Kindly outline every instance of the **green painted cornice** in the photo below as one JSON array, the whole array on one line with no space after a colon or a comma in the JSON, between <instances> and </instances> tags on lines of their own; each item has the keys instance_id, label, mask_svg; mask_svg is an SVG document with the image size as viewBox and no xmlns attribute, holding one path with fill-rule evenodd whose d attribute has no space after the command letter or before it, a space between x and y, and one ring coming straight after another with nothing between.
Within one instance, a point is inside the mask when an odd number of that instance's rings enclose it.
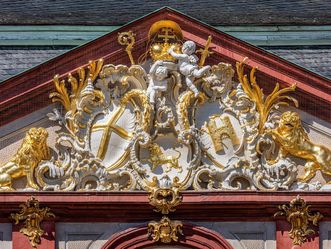
<instances>
[{"instance_id":1,"label":"green painted cornice","mask_svg":"<svg viewBox=\"0 0 331 249\"><path fill-rule=\"evenodd\" d=\"M53 25L31 26L14 26L2 25L0 28L0 46L75 46L80 45L92 40L118 28L120 26L83 26ZM257 46L276 46L307 45L331 45L331 25L323 26L216 26L217 29Z\"/></svg>"}]
</instances>

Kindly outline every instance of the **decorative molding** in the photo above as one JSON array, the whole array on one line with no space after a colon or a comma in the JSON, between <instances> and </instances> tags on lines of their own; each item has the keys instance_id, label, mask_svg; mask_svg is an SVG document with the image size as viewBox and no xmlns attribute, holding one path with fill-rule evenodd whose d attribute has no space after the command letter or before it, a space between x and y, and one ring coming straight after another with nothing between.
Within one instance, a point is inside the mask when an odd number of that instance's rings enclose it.
<instances>
[{"instance_id":1,"label":"decorative molding","mask_svg":"<svg viewBox=\"0 0 331 249\"><path fill-rule=\"evenodd\" d=\"M0 25L0 46L74 46L81 45L120 28L120 26L90 26L46 25L39 26L29 25L16 26L6 25ZM237 38L245 41L257 46L304 46L329 45L331 42L331 25L326 25L308 26L304 25L296 26L253 26L214 26L219 30Z\"/></svg>"},{"instance_id":2,"label":"decorative molding","mask_svg":"<svg viewBox=\"0 0 331 249\"><path fill-rule=\"evenodd\" d=\"M14 223L17 224L21 221L24 221L24 227L20 229L21 233L28 237L30 243L33 248L37 248L37 245L41 243L41 237L46 232L41 228L41 224L44 219L52 217L54 218L55 216L48 207L40 208L39 205L39 201L33 197L32 197L26 201L26 203L21 204L20 207L21 209L19 213L12 213L10 217L12 219L16 222Z\"/></svg>"},{"instance_id":3,"label":"decorative molding","mask_svg":"<svg viewBox=\"0 0 331 249\"><path fill-rule=\"evenodd\" d=\"M311 229L311 224L318 227L318 223L324 216L318 212L312 212L309 210L311 205L307 205L304 199L302 199L299 195L288 204L281 205L278 207L280 211L276 212L273 216L286 216L287 221L291 224L291 230L289 231L289 235L292 240L294 245L301 245L306 242L308 237L315 234L315 230Z\"/></svg>"},{"instance_id":4,"label":"decorative molding","mask_svg":"<svg viewBox=\"0 0 331 249\"><path fill-rule=\"evenodd\" d=\"M169 246L181 246L190 248L205 249L233 249L233 247L228 243L226 239L216 232L203 227L190 224L183 224L183 229L184 234L191 234L184 239L169 243ZM130 228L124 231L119 232L110 237L108 241L101 249L110 249L114 248L119 249L129 249L135 246L135 248L140 249L155 245L155 242L146 235L148 231L147 226L140 227Z\"/></svg>"},{"instance_id":5,"label":"decorative molding","mask_svg":"<svg viewBox=\"0 0 331 249\"><path fill-rule=\"evenodd\" d=\"M269 221L276 211L278 203L286 203L298 194L317 210L322 213L325 217L331 217L331 211L330 207L331 203L330 195L329 191L278 191L274 192L266 191L180 191L183 198L183 202L173 215L178 220L194 220L197 222L213 222L236 221L240 222L247 221ZM55 210L59 221L72 222L120 222L139 223L146 222L146 216L151 220L161 219L159 214L151 211L151 209L146 192L142 191L118 192L109 192L105 191L96 193L89 191L67 192L49 192L33 192L34 197L52 210ZM0 215L0 222L7 223L9 214L14 210L32 194L20 191L13 192L0 192L0 203L2 203Z\"/></svg>"},{"instance_id":6,"label":"decorative molding","mask_svg":"<svg viewBox=\"0 0 331 249\"><path fill-rule=\"evenodd\" d=\"M151 14L138 21L131 23L90 43L86 44L58 57L53 59L1 83L0 90L3 93L0 98L1 125L8 123L43 107L48 104L48 94L53 90L52 79L55 67L60 75L64 75L75 70L83 65L81 63L86 61L98 59L102 57L106 63L129 63L125 53L121 50L121 46L116 42L117 38L117 32L121 32L131 30L140 35L137 38L135 46L135 52L145 52L145 45L148 27L154 22L161 19L170 19L178 23L183 23L185 34L185 39L190 39L199 42L198 46L204 46L200 43L210 35L214 36L213 37L212 47L215 54L207 59L207 62L219 60L220 56L228 63L235 64L236 60L240 60L246 57L251 58L250 66L258 67L262 71L261 76L265 78L267 84L263 87L268 89L268 85L273 85L275 80L279 81L281 85L288 85L297 82L298 91L296 93L298 99L302 100L301 109L325 120L329 120L329 116L327 112L327 108L321 108L316 112L315 106L329 106L330 81L324 77L320 76L298 66L292 64L278 57L228 35L190 18L172 10L167 9L163 9L159 11ZM113 45L110 53L109 44ZM314 102L314 107L310 104ZM92 51L87 54L86 51Z\"/></svg>"},{"instance_id":7,"label":"decorative molding","mask_svg":"<svg viewBox=\"0 0 331 249\"><path fill-rule=\"evenodd\" d=\"M180 235L184 235L182 229L183 225L182 222L178 221L173 221L168 218L169 217L163 216L161 220L159 221L152 221L148 223L148 232L151 236L153 240L153 241L157 242L160 241L163 243L169 243L173 241L176 242L178 241L178 236Z\"/></svg>"},{"instance_id":8,"label":"decorative molding","mask_svg":"<svg viewBox=\"0 0 331 249\"><path fill-rule=\"evenodd\" d=\"M177 209L174 208L177 207L182 201L182 197L180 194L179 190L176 188L171 188L167 189L161 188L153 188L150 193L149 196L149 204L156 208L153 210L156 212L160 212L163 214L169 214L169 212L173 212Z\"/></svg>"},{"instance_id":9,"label":"decorative molding","mask_svg":"<svg viewBox=\"0 0 331 249\"><path fill-rule=\"evenodd\" d=\"M210 229L217 232L227 239L227 240L234 248L239 249L255 248L266 249L276 249L276 222L272 221L260 222L262 221L242 221L240 222L231 220L227 222L211 222L213 221L205 222L199 222L195 224Z\"/></svg>"},{"instance_id":10,"label":"decorative molding","mask_svg":"<svg viewBox=\"0 0 331 249\"><path fill-rule=\"evenodd\" d=\"M237 82L231 64L220 62L214 65L203 65L210 52L212 37L207 40L200 59L196 54L198 44L191 40L183 41L183 32L179 24L168 20L158 20L149 27L147 46L144 53L137 54L134 35L131 31L118 33L118 45L126 45L127 56L132 63L138 62L132 66L104 64L104 59L93 60L65 76L55 75L53 79L55 91L50 94L51 101L62 104L46 116L64 129L56 134L55 153L51 159L46 142L47 132L42 128L32 128L28 134L29 139L18 152L30 150L29 158L20 156L0 167L1 179L0 190L11 190L11 182L27 174L28 184L24 190L80 191L84 190L111 191L144 190L150 192L150 203L165 215L181 202L179 191L190 189L197 191L206 190L319 190L323 185L317 180L310 182L317 171L330 175L331 151L324 146L312 143L302 125L298 113L286 109L279 111L280 106L287 106L293 103L298 107L298 101L288 94L295 94L296 84L282 89L278 82L270 94L264 94L257 81L255 66L251 69L249 77L244 73L248 59L236 63ZM305 176L298 176L299 168L304 162ZM327 189L331 187L326 183L322 188Z\"/></svg>"}]
</instances>

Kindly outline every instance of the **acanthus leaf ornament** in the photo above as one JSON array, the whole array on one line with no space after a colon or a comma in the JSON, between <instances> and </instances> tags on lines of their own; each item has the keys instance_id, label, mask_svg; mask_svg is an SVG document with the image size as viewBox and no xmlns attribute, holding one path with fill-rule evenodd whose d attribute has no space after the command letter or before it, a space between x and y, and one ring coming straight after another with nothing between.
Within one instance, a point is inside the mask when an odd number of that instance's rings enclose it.
<instances>
[{"instance_id":1,"label":"acanthus leaf ornament","mask_svg":"<svg viewBox=\"0 0 331 249\"><path fill-rule=\"evenodd\" d=\"M41 238L44 234L46 232L42 229L41 224L45 219L50 218L54 218L55 216L48 207L40 208L38 200L32 197L26 201L27 202L19 205L21 209L19 213L12 213L10 217L12 219L16 222L14 223L17 224L21 221L24 221L24 226L20 230L21 233L28 237L30 243L33 248L37 248L37 245L41 243Z\"/></svg>"},{"instance_id":2,"label":"acanthus leaf ornament","mask_svg":"<svg viewBox=\"0 0 331 249\"><path fill-rule=\"evenodd\" d=\"M307 205L304 199L302 199L299 195L292 200L289 204L279 205L279 211L273 215L276 216L286 216L287 221L291 224L291 230L289 231L289 235L292 240L294 245L301 245L307 241L308 236L315 234L315 230L311 229L311 224L318 227L318 223L324 216L318 212L312 212L309 210L311 205Z\"/></svg>"},{"instance_id":3,"label":"acanthus leaf ornament","mask_svg":"<svg viewBox=\"0 0 331 249\"><path fill-rule=\"evenodd\" d=\"M183 234L182 230L183 226L182 222L178 221L173 221L168 218L169 217L163 216L163 218L159 221L152 221L148 223L148 232L152 237L152 239L156 242L160 241L163 243L169 243L173 241L176 242L179 240L179 235L183 235Z\"/></svg>"},{"instance_id":4,"label":"acanthus leaf ornament","mask_svg":"<svg viewBox=\"0 0 331 249\"><path fill-rule=\"evenodd\" d=\"M51 93L50 96L53 102L60 102L66 111L66 115L62 118L57 115L51 114L49 116L51 120L58 121L66 126L68 130L73 134L75 134L86 128L86 121L84 116L92 113L92 108L102 104L104 97L102 92L94 88L92 84L98 76L103 64L103 60L101 59L97 61L90 61L87 69L83 68L79 68L76 73L77 77L69 73L66 81L70 83L70 93L65 80L59 80L59 75L55 75L53 80L56 91Z\"/></svg>"},{"instance_id":5,"label":"acanthus leaf ornament","mask_svg":"<svg viewBox=\"0 0 331 249\"><path fill-rule=\"evenodd\" d=\"M178 188L173 187L171 188L152 188L149 195L149 204L155 207L154 211L159 212L163 214L169 214L169 212L174 212L176 207L182 202L182 196L181 196Z\"/></svg>"},{"instance_id":6,"label":"acanthus leaf ornament","mask_svg":"<svg viewBox=\"0 0 331 249\"><path fill-rule=\"evenodd\" d=\"M273 108L277 107L280 105L290 105L283 100L287 100L294 103L297 108L298 104L297 100L292 97L285 95L284 94L295 90L296 86L295 84L287 88L279 89L279 84L277 83L272 93L268 96L264 96L262 89L258 85L256 81L255 73L257 68L252 68L249 79L244 73L244 63L247 58L246 58L241 62L237 62L236 65L238 78L244 91L250 99L254 101L257 111L259 114L259 131L262 132L265 124L267 121Z\"/></svg>"}]
</instances>

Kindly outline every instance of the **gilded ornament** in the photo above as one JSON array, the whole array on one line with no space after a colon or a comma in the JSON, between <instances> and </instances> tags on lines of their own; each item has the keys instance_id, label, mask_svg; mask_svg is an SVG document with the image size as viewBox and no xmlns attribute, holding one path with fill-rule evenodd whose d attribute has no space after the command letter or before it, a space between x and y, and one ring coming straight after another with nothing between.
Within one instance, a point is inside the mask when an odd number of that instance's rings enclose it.
<instances>
[{"instance_id":1,"label":"gilded ornament","mask_svg":"<svg viewBox=\"0 0 331 249\"><path fill-rule=\"evenodd\" d=\"M149 102L148 98L144 91L139 89L134 89L128 92L121 98L120 103L123 106L127 105L130 101L134 106L135 104L134 100L135 98L139 100L143 109L142 115L137 115L137 119L139 120L139 124L142 129L146 132L149 130L151 123L152 106Z\"/></svg>"},{"instance_id":2,"label":"gilded ornament","mask_svg":"<svg viewBox=\"0 0 331 249\"><path fill-rule=\"evenodd\" d=\"M327 175L331 175L331 151L326 147L321 145L317 145L310 141L308 135L304 129L301 122L299 114L291 111L287 111L282 114L280 118L279 126L276 128L269 131L280 146L281 148L280 155L284 157L287 153L303 159L307 161L304 168L305 172L304 176L298 178L304 182L306 182L313 178L318 170L320 170Z\"/></svg>"},{"instance_id":3,"label":"gilded ornament","mask_svg":"<svg viewBox=\"0 0 331 249\"><path fill-rule=\"evenodd\" d=\"M38 190L39 188L35 180L34 175L35 169L42 160L50 160L50 151L47 145L47 141L48 133L45 128L31 128L26 134L21 145L14 156L9 162L5 164L0 167L0 190L12 190L12 181L15 179L26 176L27 182L26 189L33 189Z\"/></svg>"},{"instance_id":4,"label":"gilded ornament","mask_svg":"<svg viewBox=\"0 0 331 249\"><path fill-rule=\"evenodd\" d=\"M259 86L256 81L256 75L255 77L256 68L252 68L250 75L250 79L247 78L247 75L244 74L244 67L245 57L244 61L236 63L236 66L238 78L244 91L251 100L256 104L256 108L259 114L259 130L261 134L263 132L264 126L268 119L271 110L281 105L289 105L285 100L290 101L294 103L297 108L298 104L297 100L292 97L283 94L290 92L293 92L297 86L295 84L289 87L285 88L279 90L279 84L277 83L272 93L265 97L262 90Z\"/></svg>"},{"instance_id":5,"label":"gilded ornament","mask_svg":"<svg viewBox=\"0 0 331 249\"><path fill-rule=\"evenodd\" d=\"M39 201L32 197L23 204L19 204L21 209L19 213L15 213L11 214L10 218L14 220L17 225L20 221L24 221L24 227L20 229L20 232L29 238L30 243L33 248L37 248L37 245L41 243L41 236L43 236L45 232L41 227L41 223L42 223L44 219L53 217L54 218L55 216L48 207L40 208L39 205Z\"/></svg>"},{"instance_id":6,"label":"gilded ornament","mask_svg":"<svg viewBox=\"0 0 331 249\"><path fill-rule=\"evenodd\" d=\"M172 21L168 20L162 20L153 24L150 29L148 35L149 51L150 55L154 61L160 60L167 61L175 61L176 59L168 53L169 48L173 48L175 52L180 52L181 41L183 37L181 28L178 24Z\"/></svg>"},{"instance_id":7,"label":"gilded ornament","mask_svg":"<svg viewBox=\"0 0 331 249\"><path fill-rule=\"evenodd\" d=\"M169 243L173 241L177 242L179 238L178 237L179 234L183 235L183 234L182 230L183 226L182 222L178 221L173 221L168 218L168 217L164 216L160 221L152 221L148 223L148 232L152 237L152 238L155 242L160 241L163 243Z\"/></svg>"},{"instance_id":8,"label":"gilded ornament","mask_svg":"<svg viewBox=\"0 0 331 249\"><path fill-rule=\"evenodd\" d=\"M125 50L128 55L129 58L132 65L136 64L135 63L134 59L132 55L132 52L133 46L135 42L135 37L134 39L135 34L131 31L127 31L129 32L125 32L119 33L118 38L118 40L119 44L127 46Z\"/></svg>"},{"instance_id":9,"label":"gilded ornament","mask_svg":"<svg viewBox=\"0 0 331 249\"><path fill-rule=\"evenodd\" d=\"M174 210L181 201L180 191L191 188L198 190L241 189L276 190L281 189L292 190L317 190L321 184L317 182L304 184L297 182L298 163L291 159L296 152L281 142L287 139L279 125L279 105L287 104L284 100L296 101L285 94L294 91L295 86L280 89L278 84L270 95L264 96L255 79L255 69L251 70L249 80L244 74L243 62L237 64L239 83L233 81L234 70L230 64L220 62L216 65L204 66L205 59L210 55L211 37L207 40L200 59L195 54L196 44L192 41L183 41L183 36L179 24L169 20L162 20L152 25L148 35L147 51L139 57L145 62L129 66L111 64L103 66L103 60L91 61L87 69L82 67L75 73L68 75L66 80L56 76L54 82L56 91L50 95L52 101L61 103L63 112L57 108L47 116L52 120L58 122L65 131L57 134L54 158L42 160L36 166L34 176L38 186L44 190L78 191L83 190L145 190L150 192L150 202L159 212L166 213ZM310 144L304 139L304 155L313 154L314 158L296 154L307 161L306 171L309 176L319 167L329 175L329 150L321 146ZM121 44L126 46L131 62L134 63L131 52L134 42L134 33L125 31L118 37ZM176 154L169 155L162 149L176 144ZM225 149L225 144L232 142L236 149ZM153 61L145 60L149 51ZM11 182L6 174L4 182ZM164 170L154 170L162 166ZM282 155L278 156L279 147ZM8 183L4 188L11 188ZM13 166L12 162L5 166Z\"/></svg>"},{"instance_id":10,"label":"gilded ornament","mask_svg":"<svg viewBox=\"0 0 331 249\"><path fill-rule=\"evenodd\" d=\"M182 201L182 196L181 196L178 188L152 188L149 195L149 204L155 207L154 211L159 212L163 214L168 214L169 212L173 212L177 209L174 208L179 205Z\"/></svg>"},{"instance_id":11,"label":"gilded ornament","mask_svg":"<svg viewBox=\"0 0 331 249\"><path fill-rule=\"evenodd\" d=\"M102 68L103 62L102 58L101 60L95 61L90 61L87 69L83 68L79 68L76 73L77 75L76 77L69 73L67 79L70 84L70 89L66 84L66 80L59 80L59 75L55 75L53 80L56 91L49 94L49 96L52 100L52 102L60 102L64 108L66 112L66 118L60 121L67 126L68 130L74 134L78 132L79 128L83 128L80 123L81 112L83 111L87 113L91 112L86 105L81 107L80 105L83 99L88 99L89 103L94 102L93 104L99 103L103 103L104 96L102 92L93 88L92 82L94 82L98 76ZM55 116L51 119L56 120Z\"/></svg>"},{"instance_id":12,"label":"gilded ornament","mask_svg":"<svg viewBox=\"0 0 331 249\"><path fill-rule=\"evenodd\" d=\"M177 112L178 118L178 122L180 126L181 131L189 130L191 126L190 121L189 115L191 106L192 104L196 105L198 104L203 105L201 104L205 103L208 98L204 93L200 92L197 98L195 97L193 92L191 91L187 91L182 94L179 97L178 103L176 105Z\"/></svg>"},{"instance_id":13,"label":"gilded ornament","mask_svg":"<svg viewBox=\"0 0 331 249\"><path fill-rule=\"evenodd\" d=\"M212 38L212 36L208 36L208 39L204 48L205 49L198 49L197 52L200 53L201 53L201 57L199 63L199 65L200 67L204 65L205 63L206 58L208 58L211 54L215 53L210 51L209 50Z\"/></svg>"},{"instance_id":14,"label":"gilded ornament","mask_svg":"<svg viewBox=\"0 0 331 249\"><path fill-rule=\"evenodd\" d=\"M304 199L300 198L299 195L288 204L280 205L279 207L279 211L273 215L276 216L286 216L287 221L291 224L291 230L289 231L289 235L292 240L294 245L301 245L307 241L307 237L316 234L314 230L310 228L311 226L311 221L314 226L318 226L318 222L323 218L323 215L318 212L312 212L309 210L311 205L307 205Z\"/></svg>"},{"instance_id":15,"label":"gilded ornament","mask_svg":"<svg viewBox=\"0 0 331 249\"><path fill-rule=\"evenodd\" d=\"M170 20L161 20L152 24L152 26L151 26L148 34L148 38L149 40L153 38L154 35L159 33L159 31L165 28L166 28L173 31L172 32L179 38L177 39L182 39L183 37L182 31L178 23L175 22Z\"/></svg>"}]
</instances>

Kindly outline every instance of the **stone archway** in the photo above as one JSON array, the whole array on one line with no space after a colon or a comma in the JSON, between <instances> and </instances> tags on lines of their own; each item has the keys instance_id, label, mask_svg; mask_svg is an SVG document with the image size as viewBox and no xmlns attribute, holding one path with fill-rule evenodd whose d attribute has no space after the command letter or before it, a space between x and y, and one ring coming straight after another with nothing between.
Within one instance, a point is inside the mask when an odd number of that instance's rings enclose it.
<instances>
[{"instance_id":1,"label":"stone archway","mask_svg":"<svg viewBox=\"0 0 331 249\"><path fill-rule=\"evenodd\" d=\"M209 249L234 249L221 235L216 232L200 226L196 226L189 224L184 224L183 230L184 236L180 237L179 242L169 244L169 246L176 246L184 248ZM145 226L141 227L130 228L115 234L106 242L102 249L135 249L152 248L152 246L166 246L160 243L156 243L147 236L147 227Z\"/></svg>"}]
</instances>

